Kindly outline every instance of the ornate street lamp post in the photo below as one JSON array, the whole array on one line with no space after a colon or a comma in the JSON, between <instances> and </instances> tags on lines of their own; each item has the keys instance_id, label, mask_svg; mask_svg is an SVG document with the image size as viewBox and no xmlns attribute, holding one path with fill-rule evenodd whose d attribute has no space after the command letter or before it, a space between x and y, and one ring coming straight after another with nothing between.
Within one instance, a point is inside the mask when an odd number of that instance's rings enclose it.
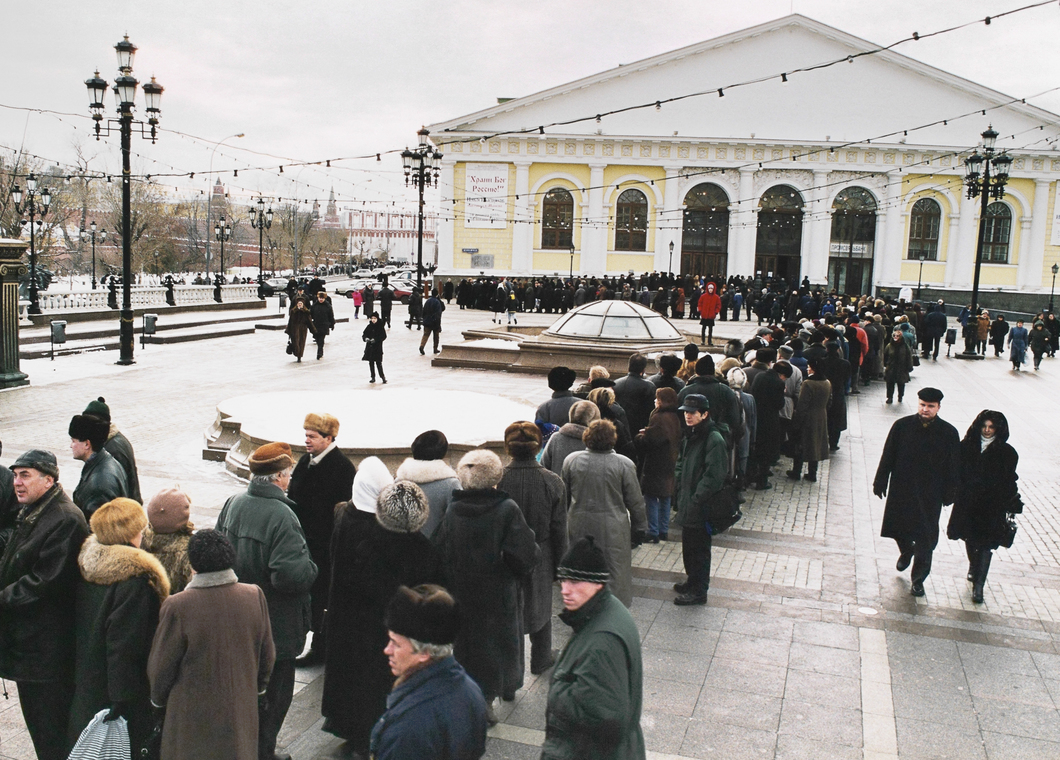
<instances>
[{"instance_id":1,"label":"ornate street lamp post","mask_svg":"<svg viewBox=\"0 0 1060 760\"><path fill-rule=\"evenodd\" d=\"M672 262L672 258L675 245L673 241L670 241L669 246L669 258L668 271L673 274Z\"/></svg>"},{"instance_id":2,"label":"ornate street lamp post","mask_svg":"<svg viewBox=\"0 0 1060 760\"><path fill-rule=\"evenodd\" d=\"M122 309L120 315L120 350L119 365L130 365L134 363L133 313L131 303L132 264L131 259L131 179L130 168L131 136L134 123L138 127L142 138L156 142L161 100L163 89L154 78L143 86L149 130L145 130L145 122L133 120L136 90L139 83L132 75L133 60L137 49L126 36L115 47L120 75L115 80L113 89L119 120L108 119L106 127L102 127L104 109L103 99L108 83L100 77L98 70L85 83L90 95L90 111L94 120L97 141L103 135L110 136L112 125L116 124L121 138L122 166Z\"/></svg>"},{"instance_id":3,"label":"ornate street lamp post","mask_svg":"<svg viewBox=\"0 0 1060 760\"><path fill-rule=\"evenodd\" d=\"M569 247L570 257L570 269L569 280L573 281L573 260L575 252L575 247L572 241Z\"/></svg>"},{"instance_id":4,"label":"ornate street lamp post","mask_svg":"<svg viewBox=\"0 0 1060 760\"><path fill-rule=\"evenodd\" d=\"M264 289L263 256L263 236L264 230L271 228L273 217L273 212L270 206L266 212L265 207L265 200L260 196L256 203L256 208L252 207L250 219L252 227L258 230L259 234L259 264L258 287L258 298L265 300Z\"/></svg>"},{"instance_id":5,"label":"ornate street lamp post","mask_svg":"<svg viewBox=\"0 0 1060 760\"><path fill-rule=\"evenodd\" d=\"M922 250L917 250L917 257L919 261L919 265L918 282L916 298L917 302L921 300L921 295L922 275L926 252Z\"/></svg>"},{"instance_id":6,"label":"ornate street lamp post","mask_svg":"<svg viewBox=\"0 0 1060 760\"><path fill-rule=\"evenodd\" d=\"M1054 263L1051 268L1052 276L1052 282L1050 294L1049 311L1054 313L1054 294L1056 277L1059 272L1060 274L1060 265Z\"/></svg>"},{"instance_id":7,"label":"ornate street lamp post","mask_svg":"<svg viewBox=\"0 0 1060 760\"><path fill-rule=\"evenodd\" d=\"M995 156L995 142L999 134L989 126L982 134L982 156L977 150L965 160L967 194L969 198L981 197L981 204L972 293L967 324L964 328L965 350L955 356L962 359L977 360L985 358L975 350L978 342L977 333L978 297L983 250L985 242L987 222L987 211L990 200L1003 198L1012 160L1005 152Z\"/></svg>"},{"instance_id":8,"label":"ornate street lamp post","mask_svg":"<svg viewBox=\"0 0 1060 760\"><path fill-rule=\"evenodd\" d=\"M442 154L431 147L428 141L429 130L422 128L418 132L418 146L415 151L403 150L402 155L406 186L413 183L418 191L418 232L417 255L417 285L423 294L422 279L424 269L422 261L423 245L424 201L424 190L432 185L437 186Z\"/></svg>"},{"instance_id":9,"label":"ornate street lamp post","mask_svg":"<svg viewBox=\"0 0 1060 760\"><path fill-rule=\"evenodd\" d=\"M36 218L45 216L48 212L51 201L51 192L46 186L38 191L38 180L32 172L26 179L25 205L23 202L23 192L17 184L11 189L11 197L15 204L16 211L20 214L25 213L29 218L28 224L30 229L30 287L29 291L30 299L29 314L40 314L37 278L35 240L37 232L43 228L43 220Z\"/></svg>"},{"instance_id":10,"label":"ornate street lamp post","mask_svg":"<svg viewBox=\"0 0 1060 760\"><path fill-rule=\"evenodd\" d=\"M91 236L92 264L92 273L91 286L93 290L97 289L96 266L96 256L95 252L97 228L97 223L94 221L89 224L90 230L90 234L83 226L80 230L80 234L83 239ZM106 241L107 231L104 229L99 231L101 244Z\"/></svg>"},{"instance_id":11,"label":"ornate street lamp post","mask_svg":"<svg viewBox=\"0 0 1060 760\"><path fill-rule=\"evenodd\" d=\"M227 224L224 216L221 216L216 224L214 229L215 235L215 239L221 243L220 252L219 265L215 281L215 298L216 302L221 303L221 290L220 285L225 282L224 255L224 243L231 238L232 230L231 225Z\"/></svg>"}]
</instances>

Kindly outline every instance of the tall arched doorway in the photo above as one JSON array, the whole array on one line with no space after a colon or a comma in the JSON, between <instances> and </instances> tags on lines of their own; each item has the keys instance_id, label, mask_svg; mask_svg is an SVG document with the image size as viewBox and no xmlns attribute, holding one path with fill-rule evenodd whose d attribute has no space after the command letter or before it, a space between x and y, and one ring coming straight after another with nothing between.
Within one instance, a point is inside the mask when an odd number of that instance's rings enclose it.
<instances>
[{"instance_id":1,"label":"tall arched doorway","mask_svg":"<svg viewBox=\"0 0 1060 760\"><path fill-rule=\"evenodd\" d=\"M755 273L764 277L772 276L785 279L789 285L798 282L801 264L801 242L803 198L795 188L788 185L778 185L768 189L760 198L757 229Z\"/></svg>"},{"instance_id":2,"label":"tall arched doorway","mask_svg":"<svg viewBox=\"0 0 1060 760\"><path fill-rule=\"evenodd\" d=\"M680 269L681 275L717 275L723 278L727 275L727 257L729 214L729 199L721 187L712 183L702 183L691 189L685 198L684 204Z\"/></svg>"},{"instance_id":3,"label":"tall arched doorway","mask_svg":"<svg viewBox=\"0 0 1060 760\"><path fill-rule=\"evenodd\" d=\"M869 191L860 187L850 187L841 191L833 202L828 275L829 288L843 295L854 295L871 294L877 204L875 199Z\"/></svg>"}]
</instances>

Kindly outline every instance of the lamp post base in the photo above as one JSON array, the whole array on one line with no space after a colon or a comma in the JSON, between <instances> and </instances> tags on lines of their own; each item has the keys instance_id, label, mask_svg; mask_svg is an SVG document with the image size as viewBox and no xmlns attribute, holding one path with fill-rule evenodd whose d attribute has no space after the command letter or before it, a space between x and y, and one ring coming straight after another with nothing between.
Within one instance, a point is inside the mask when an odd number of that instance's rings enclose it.
<instances>
[{"instance_id":1,"label":"lamp post base","mask_svg":"<svg viewBox=\"0 0 1060 760\"><path fill-rule=\"evenodd\" d=\"M135 363L134 354L134 326L133 322L134 318L133 309L122 309L120 316L119 344L120 350L120 357L116 364L126 366L131 365Z\"/></svg>"},{"instance_id":2,"label":"lamp post base","mask_svg":"<svg viewBox=\"0 0 1060 760\"><path fill-rule=\"evenodd\" d=\"M952 358L967 360L985 360L985 355L974 352L966 351L954 354Z\"/></svg>"}]
</instances>

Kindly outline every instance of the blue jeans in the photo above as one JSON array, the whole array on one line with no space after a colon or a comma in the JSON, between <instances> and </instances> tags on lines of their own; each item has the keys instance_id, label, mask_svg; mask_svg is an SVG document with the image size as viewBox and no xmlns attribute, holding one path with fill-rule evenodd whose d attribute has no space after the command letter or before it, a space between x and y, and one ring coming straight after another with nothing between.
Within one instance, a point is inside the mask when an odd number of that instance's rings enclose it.
<instances>
[{"instance_id":1,"label":"blue jeans","mask_svg":"<svg viewBox=\"0 0 1060 760\"><path fill-rule=\"evenodd\" d=\"M649 496L645 498L648 527L648 536L653 537L668 533L671 509L671 497L662 498Z\"/></svg>"}]
</instances>

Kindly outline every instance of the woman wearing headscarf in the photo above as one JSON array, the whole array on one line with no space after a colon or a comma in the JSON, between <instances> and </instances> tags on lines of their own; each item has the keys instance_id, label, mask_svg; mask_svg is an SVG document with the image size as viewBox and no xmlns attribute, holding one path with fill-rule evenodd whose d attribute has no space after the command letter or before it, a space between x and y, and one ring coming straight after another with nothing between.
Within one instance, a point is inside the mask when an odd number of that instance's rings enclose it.
<instances>
[{"instance_id":1,"label":"woman wearing headscarf","mask_svg":"<svg viewBox=\"0 0 1060 760\"><path fill-rule=\"evenodd\" d=\"M1035 372L1039 370L1041 361L1044 355L1049 351L1051 338L1051 333L1046 329L1044 321L1039 319L1035 321L1029 334L1028 341L1033 356L1034 368Z\"/></svg>"},{"instance_id":2,"label":"woman wearing headscarf","mask_svg":"<svg viewBox=\"0 0 1060 760\"><path fill-rule=\"evenodd\" d=\"M596 420L600 419L600 411L595 403L588 401L578 401L570 407L568 414L569 422L560 427L558 431L550 437L542 453L541 464L556 474L561 475L563 464L567 456L576 451L583 451L585 447L582 437L589 424Z\"/></svg>"},{"instance_id":3,"label":"woman wearing headscarf","mask_svg":"<svg viewBox=\"0 0 1060 760\"><path fill-rule=\"evenodd\" d=\"M386 708L386 699L395 682L384 651L388 640L384 617L387 604L402 584L410 587L443 581L440 560L435 548L420 531L429 516L428 500L418 485L404 479L391 483L382 461L372 457L362 462L356 478L361 478L361 489L354 485L354 501L341 507L332 544L332 582L326 620L328 640L342 642L342 646L327 647L321 711L326 720L323 729L348 741L348 749L367 757L371 730ZM374 491L379 495L374 501L366 502ZM358 502L372 511L359 509Z\"/></svg>"},{"instance_id":4,"label":"woman wearing headscarf","mask_svg":"<svg viewBox=\"0 0 1060 760\"><path fill-rule=\"evenodd\" d=\"M590 534L606 555L611 577L609 584L612 593L628 607L632 605L632 581L631 577L632 533L643 536L647 527L644 499L637 478L636 467L629 458L614 452L617 435L613 423L606 419L591 423L582 437L587 450L571 454L564 463L561 474L568 493L568 530L570 543Z\"/></svg>"},{"instance_id":5,"label":"woman wearing headscarf","mask_svg":"<svg viewBox=\"0 0 1060 760\"><path fill-rule=\"evenodd\" d=\"M968 579L973 583L972 598L974 603L981 604L993 550L1008 543L1008 516L1022 511L1017 485L1018 454L1008 442L1009 430L1007 419L1000 411L984 410L975 418L960 445L960 476L957 496L947 528L947 536L953 540L964 540L969 561Z\"/></svg>"},{"instance_id":6,"label":"woman wearing headscarf","mask_svg":"<svg viewBox=\"0 0 1060 760\"><path fill-rule=\"evenodd\" d=\"M1026 353L1029 335L1022 319L1018 319L1015 327L1009 332L1010 360L1015 371L1020 371L1022 365L1026 360Z\"/></svg>"},{"instance_id":7,"label":"woman wearing headscarf","mask_svg":"<svg viewBox=\"0 0 1060 760\"><path fill-rule=\"evenodd\" d=\"M289 337L289 353L296 356L296 362L301 362L305 347L308 333L315 331L309 308L309 299L303 293L295 297L289 310L288 322L285 332Z\"/></svg>"}]
</instances>

